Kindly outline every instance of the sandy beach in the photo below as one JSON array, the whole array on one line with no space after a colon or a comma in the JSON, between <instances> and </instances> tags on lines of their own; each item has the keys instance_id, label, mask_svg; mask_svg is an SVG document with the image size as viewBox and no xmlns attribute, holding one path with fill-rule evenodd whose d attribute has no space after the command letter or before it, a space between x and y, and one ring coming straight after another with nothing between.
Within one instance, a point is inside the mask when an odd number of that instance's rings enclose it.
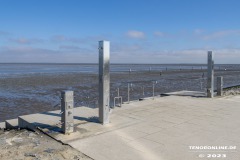
<instances>
[{"instance_id":1,"label":"sandy beach","mask_svg":"<svg viewBox=\"0 0 240 160\"><path fill-rule=\"evenodd\" d=\"M65 159L74 160L89 160L91 159L80 152L67 145L64 145L43 134L40 132L33 132L25 130L14 130L6 131L0 130L0 151L1 149L0 158L2 160L16 160L14 159L23 160L35 160L39 159L44 160L56 159L61 160Z\"/></svg>"}]
</instances>

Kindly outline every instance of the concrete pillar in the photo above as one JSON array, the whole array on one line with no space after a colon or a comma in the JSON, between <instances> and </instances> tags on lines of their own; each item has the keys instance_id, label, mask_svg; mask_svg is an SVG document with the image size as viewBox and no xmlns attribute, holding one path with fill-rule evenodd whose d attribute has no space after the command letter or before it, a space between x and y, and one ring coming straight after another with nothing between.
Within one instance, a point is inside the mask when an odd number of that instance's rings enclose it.
<instances>
[{"instance_id":1,"label":"concrete pillar","mask_svg":"<svg viewBox=\"0 0 240 160\"><path fill-rule=\"evenodd\" d=\"M217 94L218 96L222 96L223 94L223 78L224 77L221 76L217 77Z\"/></svg>"},{"instance_id":2,"label":"concrete pillar","mask_svg":"<svg viewBox=\"0 0 240 160\"><path fill-rule=\"evenodd\" d=\"M207 97L212 98L214 97L214 63L212 51L208 51L208 70L207 85Z\"/></svg>"},{"instance_id":3,"label":"concrete pillar","mask_svg":"<svg viewBox=\"0 0 240 160\"><path fill-rule=\"evenodd\" d=\"M109 74L110 66L110 42L108 41L99 41L99 119L100 123L104 124L108 124L109 123L109 119L110 101L110 72Z\"/></svg>"},{"instance_id":4,"label":"concrete pillar","mask_svg":"<svg viewBox=\"0 0 240 160\"><path fill-rule=\"evenodd\" d=\"M73 91L62 91L61 94L61 119L62 127L62 131L64 134L68 134L74 132L74 125L73 110L74 106L73 95Z\"/></svg>"}]
</instances>

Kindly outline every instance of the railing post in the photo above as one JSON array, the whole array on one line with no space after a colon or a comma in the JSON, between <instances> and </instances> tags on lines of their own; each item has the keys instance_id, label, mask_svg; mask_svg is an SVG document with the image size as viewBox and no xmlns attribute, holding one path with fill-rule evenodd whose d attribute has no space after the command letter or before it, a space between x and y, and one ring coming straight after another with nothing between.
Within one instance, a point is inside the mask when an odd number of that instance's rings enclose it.
<instances>
[{"instance_id":1,"label":"railing post","mask_svg":"<svg viewBox=\"0 0 240 160\"><path fill-rule=\"evenodd\" d=\"M61 94L61 122L62 126L61 128L63 133L65 134L69 134L73 132L74 132L74 123L73 112L74 104L73 95L73 91L62 91Z\"/></svg>"},{"instance_id":2,"label":"railing post","mask_svg":"<svg viewBox=\"0 0 240 160\"><path fill-rule=\"evenodd\" d=\"M223 94L223 78L224 77L221 76L217 77L217 94L218 96L222 96Z\"/></svg>"},{"instance_id":3,"label":"railing post","mask_svg":"<svg viewBox=\"0 0 240 160\"><path fill-rule=\"evenodd\" d=\"M144 90L144 86L142 86L142 93L143 97L145 94Z\"/></svg>"},{"instance_id":4,"label":"railing post","mask_svg":"<svg viewBox=\"0 0 240 160\"><path fill-rule=\"evenodd\" d=\"M214 63L212 51L208 51L208 70L207 85L207 97L212 98L213 98L214 94Z\"/></svg>"},{"instance_id":5,"label":"railing post","mask_svg":"<svg viewBox=\"0 0 240 160\"><path fill-rule=\"evenodd\" d=\"M152 84L153 82L153 98L152 96L153 100L155 96L155 84L157 84L157 81L153 81Z\"/></svg>"},{"instance_id":6,"label":"railing post","mask_svg":"<svg viewBox=\"0 0 240 160\"><path fill-rule=\"evenodd\" d=\"M110 42L108 41L99 41L99 121L103 124L107 124L109 123L109 119L110 101L110 72L109 74L110 68Z\"/></svg>"}]
</instances>

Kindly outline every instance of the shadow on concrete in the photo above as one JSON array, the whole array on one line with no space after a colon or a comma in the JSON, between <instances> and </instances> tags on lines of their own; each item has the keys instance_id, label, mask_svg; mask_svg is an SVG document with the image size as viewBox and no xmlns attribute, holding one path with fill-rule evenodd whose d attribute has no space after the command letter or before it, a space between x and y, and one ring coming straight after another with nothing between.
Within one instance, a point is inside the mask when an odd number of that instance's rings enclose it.
<instances>
[{"instance_id":1,"label":"shadow on concrete","mask_svg":"<svg viewBox=\"0 0 240 160\"><path fill-rule=\"evenodd\" d=\"M53 125L50 125L42 123L35 122L31 124L34 125L36 127L38 127L44 129L48 129L49 131L47 132L62 132L61 128L57 126Z\"/></svg>"},{"instance_id":2,"label":"shadow on concrete","mask_svg":"<svg viewBox=\"0 0 240 160\"><path fill-rule=\"evenodd\" d=\"M206 93L202 92L192 91L180 91L178 92L164 93L160 95L164 97L165 96L182 96L191 97L202 98L206 97Z\"/></svg>"},{"instance_id":3,"label":"shadow on concrete","mask_svg":"<svg viewBox=\"0 0 240 160\"><path fill-rule=\"evenodd\" d=\"M89 117L84 117L74 116L74 120L75 119L82 121L92 122L96 123L100 123L98 119L99 118L95 116ZM42 112L44 113L39 113L42 114L48 115L52 116L61 117L61 115L56 113L46 112Z\"/></svg>"}]
</instances>

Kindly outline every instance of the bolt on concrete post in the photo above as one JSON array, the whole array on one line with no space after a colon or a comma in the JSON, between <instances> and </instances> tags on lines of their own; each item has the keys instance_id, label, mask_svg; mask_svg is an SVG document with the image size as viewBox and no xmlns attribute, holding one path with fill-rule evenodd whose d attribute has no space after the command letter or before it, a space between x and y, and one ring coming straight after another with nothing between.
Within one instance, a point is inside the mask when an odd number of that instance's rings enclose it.
<instances>
[{"instance_id":1,"label":"bolt on concrete post","mask_svg":"<svg viewBox=\"0 0 240 160\"><path fill-rule=\"evenodd\" d=\"M223 94L223 78L224 77L221 76L217 77L217 94L218 96L222 96Z\"/></svg>"},{"instance_id":2,"label":"bolt on concrete post","mask_svg":"<svg viewBox=\"0 0 240 160\"><path fill-rule=\"evenodd\" d=\"M73 132L74 132L74 125L73 110L74 106L73 95L73 91L62 91L61 94L61 120L62 126L61 128L63 133L65 134L69 134Z\"/></svg>"},{"instance_id":3,"label":"bolt on concrete post","mask_svg":"<svg viewBox=\"0 0 240 160\"><path fill-rule=\"evenodd\" d=\"M208 70L207 85L207 97L212 98L214 97L214 63L212 51L208 51Z\"/></svg>"},{"instance_id":4,"label":"bolt on concrete post","mask_svg":"<svg viewBox=\"0 0 240 160\"><path fill-rule=\"evenodd\" d=\"M110 68L110 42L108 41L99 41L99 121L103 124L107 124L109 123L109 119L110 101L110 72L109 74Z\"/></svg>"}]
</instances>

